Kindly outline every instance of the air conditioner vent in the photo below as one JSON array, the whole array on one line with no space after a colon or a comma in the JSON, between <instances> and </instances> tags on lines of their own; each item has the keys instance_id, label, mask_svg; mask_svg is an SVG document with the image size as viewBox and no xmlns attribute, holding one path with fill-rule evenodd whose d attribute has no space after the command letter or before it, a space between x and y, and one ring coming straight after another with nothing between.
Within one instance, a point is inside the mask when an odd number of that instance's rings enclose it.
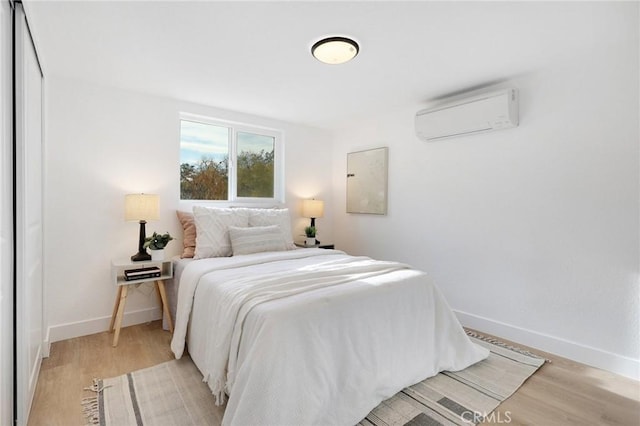
<instances>
[{"instance_id":1,"label":"air conditioner vent","mask_svg":"<svg viewBox=\"0 0 640 426\"><path fill-rule=\"evenodd\" d=\"M415 119L416 133L419 138L430 141L463 136L497 130L511 128L518 126L518 89L506 89L500 91L488 93L460 100L449 102L427 109L418 112Z\"/></svg>"}]
</instances>

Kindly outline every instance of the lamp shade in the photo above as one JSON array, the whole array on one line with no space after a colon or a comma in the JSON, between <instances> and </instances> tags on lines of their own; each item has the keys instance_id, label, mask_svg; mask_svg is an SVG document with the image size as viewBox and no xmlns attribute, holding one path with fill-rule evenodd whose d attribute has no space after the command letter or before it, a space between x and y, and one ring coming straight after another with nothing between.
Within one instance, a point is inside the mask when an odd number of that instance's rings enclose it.
<instances>
[{"instance_id":1,"label":"lamp shade","mask_svg":"<svg viewBox=\"0 0 640 426\"><path fill-rule=\"evenodd\" d=\"M127 194L125 197L125 221L158 220L159 218L159 196L154 194Z\"/></svg>"},{"instance_id":2,"label":"lamp shade","mask_svg":"<svg viewBox=\"0 0 640 426\"><path fill-rule=\"evenodd\" d=\"M302 209L302 216L308 218L319 218L323 217L324 209L324 203L320 200L311 199L309 200L303 200Z\"/></svg>"}]
</instances>

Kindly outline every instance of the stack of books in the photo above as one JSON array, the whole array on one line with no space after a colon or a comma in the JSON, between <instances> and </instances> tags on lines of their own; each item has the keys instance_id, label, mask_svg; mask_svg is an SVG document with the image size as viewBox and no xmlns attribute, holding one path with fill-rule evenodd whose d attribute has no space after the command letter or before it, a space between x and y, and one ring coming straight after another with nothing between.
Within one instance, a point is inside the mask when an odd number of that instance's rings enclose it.
<instances>
[{"instance_id":1,"label":"stack of books","mask_svg":"<svg viewBox=\"0 0 640 426\"><path fill-rule=\"evenodd\" d=\"M148 267L135 269L125 270L124 273L124 277L126 281L136 280L143 279L159 277L161 276L161 271L159 267L155 266L153 267Z\"/></svg>"}]
</instances>

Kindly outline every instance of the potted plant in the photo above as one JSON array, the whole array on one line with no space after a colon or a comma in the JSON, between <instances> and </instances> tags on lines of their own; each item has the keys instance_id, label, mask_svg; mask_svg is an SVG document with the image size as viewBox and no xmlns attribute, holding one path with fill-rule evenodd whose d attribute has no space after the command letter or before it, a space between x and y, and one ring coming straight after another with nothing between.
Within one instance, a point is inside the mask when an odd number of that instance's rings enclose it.
<instances>
[{"instance_id":1,"label":"potted plant","mask_svg":"<svg viewBox=\"0 0 640 426\"><path fill-rule=\"evenodd\" d=\"M316 227L314 226L309 226L305 227L305 233L306 237L305 241L305 245L310 246L316 245Z\"/></svg>"},{"instance_id":2,"label":"potted plant","mask_svg":"<svg viewBox=\"0 0 640 426\"><path fill-rule=\"evenodd\" d=\"M151 251L152 260L157 261L164 260L164 249L169 241L173 240L169 233L161 234L154 232L152 236L145 239L144 248L149 248Z\"/></svg>"}]
</instances>

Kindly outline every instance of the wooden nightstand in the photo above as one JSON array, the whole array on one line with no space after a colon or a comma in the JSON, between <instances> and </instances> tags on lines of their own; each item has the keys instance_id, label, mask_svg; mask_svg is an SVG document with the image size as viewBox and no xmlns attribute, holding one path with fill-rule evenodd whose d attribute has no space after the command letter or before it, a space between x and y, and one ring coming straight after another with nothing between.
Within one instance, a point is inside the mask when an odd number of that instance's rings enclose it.
<instances>
[{"instance_id":1,"label":"wooden nightstand","mask_svg":"<svg viewBox=\"0 0 640 426\"><path fill-rule=\"evenodd\" d=\"M116 347L118 343L121 325L125 307L129 286L149 282L155 282L155 287L162 306L163 314L167 319L170 332L173 333L173 324L168 303L164 284L164 280L173 278L173 265L172 260L133 262L129 259L113 260L111 268L113 282L118 288L109 329L110 332L115 330L112 347ZM160 276L156 277L144 277L139 279L129 280L125 280L125 271L149 267L158 267L160 270Z\"/></svg>"}]
</instances>

